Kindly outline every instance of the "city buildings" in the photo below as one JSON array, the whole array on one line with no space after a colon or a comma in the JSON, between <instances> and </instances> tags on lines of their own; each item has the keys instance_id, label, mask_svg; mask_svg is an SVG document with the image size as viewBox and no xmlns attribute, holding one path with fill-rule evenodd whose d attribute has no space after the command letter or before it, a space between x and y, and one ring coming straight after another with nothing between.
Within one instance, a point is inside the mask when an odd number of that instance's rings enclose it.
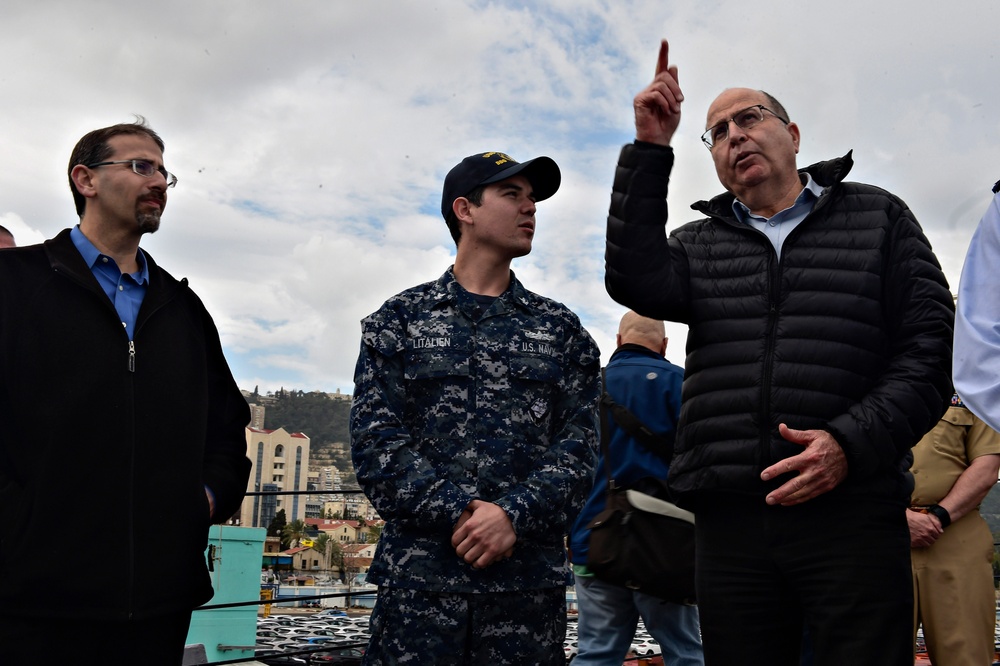
<instances>
[{"instance_id":1,"label":"city buildings","mask_svg":"<svg viewBox=\"0 0 1000 666\"><path fill-rule=\"evenodd\" d=\"M247 453L252 465L247 493L273 491L308 491L309 448L310 438L302 433L290 433L282 428L271 430L246 427ZM240 524L249 527L268 527L278 511L284 509L287 521L304 520L306 516L307 495L252 495L245 499L241 509Z\"/></svg>"}]
</instances>

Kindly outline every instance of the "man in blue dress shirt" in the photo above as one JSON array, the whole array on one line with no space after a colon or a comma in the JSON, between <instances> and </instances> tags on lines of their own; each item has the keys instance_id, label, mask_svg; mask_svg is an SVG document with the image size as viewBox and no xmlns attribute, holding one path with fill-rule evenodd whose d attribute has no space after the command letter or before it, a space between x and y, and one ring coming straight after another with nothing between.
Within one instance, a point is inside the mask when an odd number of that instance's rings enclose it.
<instances>
[{"instance_id":1,"label":"man in blue dress shirt","mask_svg":"<svg viewBox=\"0 0 1000 666\"><path fill-rule=\"evenodd\" d=\"M180 665L192 609L211 598L213 591L204 556L210 523L224 521L239 510L250 470L244 432L250 410L230 374L213 321L185 279L175 280L138 246L143 234L155 232L175 178L163 166L163 140L141 121L96 130L84 136L73 151L67 171L80 223L42 244L0 252L0 571L12 572L29 564L35 572L59 572L58 602L38 593L36 576L8 575L0 592L0 663ZM73 544L69 561L65 549L50 547L56 525L59 543ZM52 627L59 626L59 642L51 642Z\"/></svg>"}]
</instances>

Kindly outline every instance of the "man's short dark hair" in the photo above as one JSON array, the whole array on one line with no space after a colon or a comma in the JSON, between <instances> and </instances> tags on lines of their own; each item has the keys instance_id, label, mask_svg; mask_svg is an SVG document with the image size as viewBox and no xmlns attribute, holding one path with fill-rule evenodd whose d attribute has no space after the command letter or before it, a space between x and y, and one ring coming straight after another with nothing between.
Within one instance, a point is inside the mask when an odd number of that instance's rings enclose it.
<instances>
[{"instance_id":1,"label":"man's short dark hair","mask_svg":"<svg viewBox=\"0 0 1000 666\"><path fill-rule=\"evenodd\" d=\"M446 218L446 223L453 239L457 246L460 240L461 234L461 224L452 209ZM472 204L478 207L482 205L482 198L487 185L481 185L476 188L464 196Z\"/></svg>"},{"instance_id":2,"label":"man's short dark hair","mask_svg":"<svg viewBox=\"0 0 1000 666\"><path fill-rule=\"evenodd\" d=\"M776 113L781 118L787 122L790 122L789 114L783 105L773 96L762 90L760 92L766 99L770 109Z\"/></svg>"},{"instance_id":3,"label":"man's short dark hair","mask_svg":"<svg viewBox=\"0 0 1000 666\"><path fill-rule=\"evenodd\" d=\"M68 170L69 182L74 199L78 215L82 217L85 209L86 199L78 191L72 178L72 170L77 165L88 165L106 161L113 151L107 143L113 137L121 135L136 135L143 134L150 137L157 145L162 153L164 149L164 143L157 133L150 128L142 116L137 116L135 122L119 124L89 132L80 139L74 148L69 163Z\"/></svg>"}]
</instances>

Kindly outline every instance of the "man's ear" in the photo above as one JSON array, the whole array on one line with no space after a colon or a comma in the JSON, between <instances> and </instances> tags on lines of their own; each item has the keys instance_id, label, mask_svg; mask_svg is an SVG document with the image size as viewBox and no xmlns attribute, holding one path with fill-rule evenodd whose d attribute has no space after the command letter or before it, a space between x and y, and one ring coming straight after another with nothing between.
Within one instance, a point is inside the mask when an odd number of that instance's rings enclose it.
<instances>
[{"instance_id":1,"label":"man's ear","mask_svg":"<svg viewBox=\"0 0 1000 666\"><path fill-rule=\"evenodd\" d=\"M459 222L468 224L472 222L471 210L473 206L467 198L463 197L457 197L452 204L452 209Z\"/></svg>"},{"instance_id":2,"label":"man's ear","mask_svg":"<svg viewBox=\"0 0 1000 666\"><path fill-rule=\"evenodd\" d=\"M94 181L94 172L83 165L75 165L71 171L71 178L78 192L83 196L87 198L93 198L96 194L96 187Z\"/></svg>"},{"instance_id":3,"label":"man's ear","mask_svg":"<svg viewBox=\"0 0 1000 666\"><path fill-rule=\"evenodd\" d=\"M792 136L796 154L798 154L800 145L800 132L798 126L793 122L788 122L787 129Z\"/></svg>"}]
</instances>

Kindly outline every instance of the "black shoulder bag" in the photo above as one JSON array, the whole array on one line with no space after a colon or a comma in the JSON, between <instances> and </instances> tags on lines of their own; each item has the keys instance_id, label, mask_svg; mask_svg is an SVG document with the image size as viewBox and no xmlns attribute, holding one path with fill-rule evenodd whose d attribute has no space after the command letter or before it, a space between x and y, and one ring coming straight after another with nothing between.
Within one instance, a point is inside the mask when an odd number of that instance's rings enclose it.
<instances>
[{"instance_id":1,"label":"black shoulder bag","mask_svg":"<svg viewBox=\"0 0 1000 666\"><path fill-rule=\"evenodd\" d=\"M625 407L616 403L605 390L600 403L601 443L608 479L606 508L587 525L590 532L586 567L600 579L676 603L693 604L696 600L694 581L695 567L694 515L659 497L642 491L648 488L619 488L611 476L610 435L607 417L609 411L618 426L654 453L669 460L672 455L674 434L656 435Z\"/></svg>"}]
</instances>

